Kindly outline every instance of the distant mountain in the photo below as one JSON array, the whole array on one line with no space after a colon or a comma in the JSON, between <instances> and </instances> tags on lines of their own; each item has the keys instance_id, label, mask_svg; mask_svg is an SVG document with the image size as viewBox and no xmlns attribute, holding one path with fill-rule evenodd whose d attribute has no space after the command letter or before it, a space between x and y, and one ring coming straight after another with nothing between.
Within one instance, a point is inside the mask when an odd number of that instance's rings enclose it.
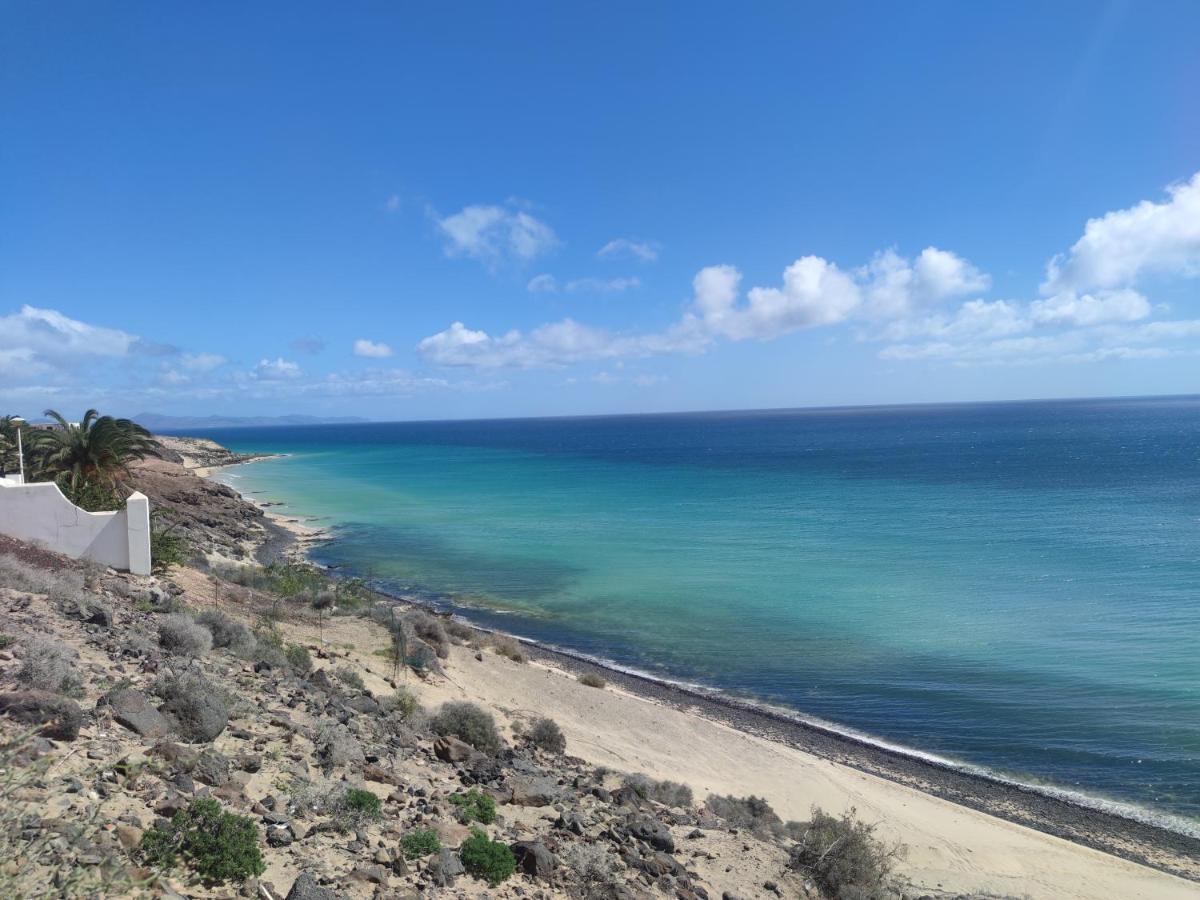
<instances>
[{"instance_id":1,"label":"distant mountain","mask_svg":"<svg viewBox=\"0 0 1200 900\"><path fill-rule=\"evenodd\" d=\"M146 412L130 418L152 432L163 431L177 431L183 429L193 429L295 425L345 424L370 422L370 420L362 417L324 417L305 415L265 416L172 416Z\"/></svg>"}]
</instances>

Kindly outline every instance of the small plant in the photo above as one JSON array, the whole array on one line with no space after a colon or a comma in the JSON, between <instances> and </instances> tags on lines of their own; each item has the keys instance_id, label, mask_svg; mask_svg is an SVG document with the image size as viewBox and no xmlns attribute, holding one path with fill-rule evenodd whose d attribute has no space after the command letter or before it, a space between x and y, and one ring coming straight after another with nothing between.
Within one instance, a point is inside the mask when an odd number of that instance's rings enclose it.
<instances>
[{"instance_id":1,"label":"small plant","mask_svg":"<svg viewBox=\"0 0 1200 900\"><path fill-rule=\"evenodd\" d=\"M187 742L202 743L215 739L225 728L228 722L229 711L226 699L198 669L188 669L177 675L167 676L156 683L155 690L164 700L161 710L174 719L180 736Z\"/></svg>"},{"instance_id":2,"label":"small plant","mask_svg":"<svg viewBox=\"0 0 1200 900\"><path fill-rule=\"evenodd\" d=\"M526 735L528 742L539 749L552 753L560 754L566 751L566 740L560 727L551 719L543 717L536 720L531 727Z\"/></svg>"},{"instance_id":3,"label":"small plant","mask_svg":"<svg viewBox=\"0 0 1200 900\"><path fill-rule=\"evenodd\" d=\"M313 667L312 659L310 653L304 646L297 644L290 644L285 651L285 657L288 665L297 672L302 673L307 673L311 671Z\"/></svg>"},{"instance_id":4,"label":"small plant","mask_svg":"<svg viewBox=\"0 0 1200 900\"><path fill-rule=\"evenodd\" d=\"M192 657L203 657L212 647L213 639L211 632L203 626L198 624L185 614L173 614L164 617L159 626L159 644L170 653L181 656Z\"/></svg>"},{"instance_id":5,"label":"small plant","mask_svg":"<svg viewBox=\"0 0 1200 900\"><path fill-rule=\"evenodd\" d=\"M81 694L84 687L77 671L77 657L75 651L68 646L42 637L38 637L29 641L26 646L21 667L16 674L17 681L27 688L74 696Z\"/></svg>"},{"instance_id":6,"label":"small plant","mask_svg":"<svg viewBox=\"0 0 1200 900\"><path fill-rule=\"evenodd\" d=\"M412 718L420 708L418 700L410 690L404 687L399 687L388 701L387 704L390 711L399 718L406 721Z\"/></svg>"},{"instance_id":7,"label":"small plant","mask_svg":"<svg viewBox=\"0 0 1200 900\"><path fill-rule=\"evenodd\" d=\"M693 805L693 795L691 789L685 784L666 780L658 781L641 774L633 774L626 777L623 781L623 786L630 788L641 798L653 800L666 806L687 808Z\"/></svg>"},{"instance_id":8,"label":"small plant","mask_svg":"<svg viewBox=\"0 0 1200 900\"><path fill-rule=\"evenodd\" d=\"M336 669L333 673L335 678L345 685L357 691L365 691L365 685L361 677L358 672L348 667L343 666Z\"/></svg>"},{"instance_id":9,"label":"small plant","mask_svg":"<svg viewBox=\"0 0 1200 900\"><path fill-rule=\"evenodd\" d=\"M260 851L258 828L251 819L224 811L218 802L211 798L200 798L192 801L188 807L177 812L165 828L153 828L146 832L140 844L140 852L146 864L163 869L173 868L181 860L203 883L213 885L231 881L241 881L266 871Z\"/></svg>"},{"instance_id":10,"label":"small plant","mask_svg":"<svg viewBox=\"0 0 1200 900\"><path fill-rule=\"evenodd\" d=\"M492 797L477 790L473 789L461 794L455 794L448 798L450 803L458 808L460 821L468 823L473 821L488 825L496 821L496 803Z\"/></svg>"},{"instance_id":11,"label":"small plant","mask_svg":"<svg viewBox=\"0 0 1200 900\"><path fill-rule=\"evenodd\" d=\"M838 818L814 807L809 821L791 851L789 865L814 880L827 896L840 900L882 900L891 894L886 889L886 883L895 861L903 852L902 846L887 847L874 836L875 826L856 819L854 808Z\"/></svg>"},{"instance_id":12,"label":"small plant","mask_svg":"<svg viewBox=\"0 0 1200 900\"><path fill-rule=\"evenodd\" d=\"M208 630L212 636L212 645L217 648L225 648L234 653L241 655L250 655L254 650L256 638L247 626L233 619L218 609L208 609L197 615L194 621Z\"/></svg>"},{"instance_id":13,"label":"small plant","mask_svg":"<svg viewBox=\"0 0 1200 900\"><path fill-rule=\"evenodd\" d=\"M382 809L380 800L374 793L368 790L357 788L349 788L337 804L339 817L344 820L347 826L357 828L365 821L379 819Z\"/></svg>"},{"instance_id":14,"label":"small plant","mask_svg":"<svg viewBox=\"0 0 1200 900\"><path fill-rule=\"evenodd\" d=\"M452 618L448 618L444 623L444 628L449 638L462 643L468 643L476 637L475 629L466 623L458 619Z\"/></svg>"},{"instance_id":15,"label":"small plant","mask_svg":"<svg viewBox=\"0 0 1200 900\"><path fill-rule=\"evenodd\" d=\"M164 524L166 517L165 511L159 508L152 511L151 518L150 547L153 572L160 574L167 572L171 566L181 565L185 562L189 547L183 536L175 533L175 529L180 525L179 521Z\"/></svg>"},{"instance_id":16,"label":"small plant","mask_svg":"<svg viewBox=\"0 0 1200 900\"><path fill-rule=\"evenodd\" d=\"M758 834L776 833L784 827L779 817L773 810L767 800L752 795L744 798L738 798L731 795L710 795L706 804L712 813L733 826L750 830Z\"/></svg>"},{"instance_id":17,"label":"small plant","mask_svg":"<svg viewBox=\"0 0 1200 900\"><path fill-rule=\"evenodd\" d=\"M416 829L405 833L400 842L402 852L407 859L416 859L441 851L441 844L437 832L433 829Z\"/></svg>"},{"instance_id":18,"label":"small plant","mask_svg":"<svg viewBox=\"0 0 1200 900\"><path fill-rule=\"evenodd\" d=\"M492 644L494 652L515 662L519 663L523 663L527 662L527 657L520 645L517 641L508 636L498 635L493 638Z\"/></svg>"},{"instance_id":19,"label":"small plant","mask_svg":"<svg viewBox=\"0 0 1200 900\"><path fill-rule=\"evenodd\" d=\"M473 876L485 881L492 887L496 887L513 875L516 869L516 859L510 848L505 844L490 840L484 831L473 827L470 837L464 841L460 849L460 858L466 871Z\"/></svg>"},{"instance_id":20,"label":"small plant","mask_svg":"<svg viewBox=\"0 0 1200 900\"><path fill-rule=\"evenodd\" d=\"M410 627L415 635L433 647L438 657L445 658L449 656L449 640L441 620L424 610L417 609L407 613L404 617L403 622Z\"/></svg>"},{"instance_id":21,"label":"small plant","mask_svg":"<svg viewBox=\"0 0 1200 900\"><path fill-rule=\"evenodd\" d=\"M589 687L601 689L606 688L607 684L606 680L602 677L593 673L586 673L579 676L578 681L582 684Z\"/></svg>"},{"instance_id":22,"label":"small plant","mask_svg":"<svg viewBox=\"0 0 1200 900\"><path fill-rule=\"evenodd\" d=\"M4 634L0 633L0 649L6 649L11 646L12 646L15 641L14 637L8 634Z\"/></svg>"},{"instance_id":23,"label":"small plant","mask_svg":"<svg viewBox=\"0 0 1200 900\"><path fill-rule=\"evenodd\" d=\"M501 748L501 740L496 728L492 715L475 704L467 702L447 702L441 707L431 722L432 729L438 735L455 737L485 753L494 754Z\"/></svg>"}]
</instances>

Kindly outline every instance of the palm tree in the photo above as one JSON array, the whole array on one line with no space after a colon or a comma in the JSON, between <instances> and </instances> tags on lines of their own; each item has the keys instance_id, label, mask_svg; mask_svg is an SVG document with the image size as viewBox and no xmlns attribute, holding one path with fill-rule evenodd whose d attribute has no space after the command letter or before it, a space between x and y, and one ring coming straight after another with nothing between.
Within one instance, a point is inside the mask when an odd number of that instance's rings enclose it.
<instances>
[{"instance_id":1,"label":"palm tree","mask_svg":"<svg viewBox=\"0 0 1200 900\"><path fill-rule=\"evenodd\" d=\"M56 410L46 410L45 415L55 421L57 427L32 429L27 432L28 444L41 476L55 480L71 500L83 496L90 489L114 495L129 475L128 465L149 455L159 446L147 430L131 420L102 416L94 409L89 409L78 424L69 422Z\"/></svg>"},{"instance_id":2,"label":"palm tree","mask_svg":"<svg viewBox=\"0 0 1200 900\"><path fill-rule=\"evenodd\" d=\"M0 416L0 476L4 475L8 470L18 470L20 465L17 455L17 448L18 444L17 433L24 420L16 416L10 415Z\"/></svg>"}]
</instances>

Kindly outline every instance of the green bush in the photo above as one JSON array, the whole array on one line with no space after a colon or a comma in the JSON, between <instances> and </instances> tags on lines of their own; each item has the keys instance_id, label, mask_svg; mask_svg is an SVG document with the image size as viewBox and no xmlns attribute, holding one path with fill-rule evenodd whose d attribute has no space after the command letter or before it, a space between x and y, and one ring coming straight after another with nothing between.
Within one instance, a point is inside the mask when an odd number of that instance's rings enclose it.
<instances>
[{"instance_id":1,"label":"green bush","mask_svg":"<svg viewBox=\"0 0 1200 900\"><path fill-rule=\"evenodd\" d=\"M402 852L407 859L414 859L423 857L441 850L441 844L437 832L432 829L416 829L405 834L400 841Z\"/></svg>"},{"instance_id":2,"label":"green bush","mask_svg":"<svg viewBox=\"0 0 1200 900\"><path fill-rule=\"evenodd\" d=\"M311 671L313 666L311 656L308 650L301 645L295 644L290 644L285 651L285 657L288 665L294 670L300 673L307 673Z\"/></svg>"},{"instance_id":3,"label":"green bush","mask_svg":"<svg viewBox=\"0 0 1200 900\"><path fill-rule=\"evenodd\" d=\"M343 666L336 669L333 673L336 678L345 685L355 690L361 691L365 691L365 685L361 677L358 672L348 667Z\"/></svg>"},{"instance_id":4,"label":"green bush","mask_svg":"<svg viewBox=\"0 0 1200 900\"><path fill-rule=\"evenodd\" d=\"M179 523L172 523L161 528L162 509L155 509L151 515L150 546L153 572L160 574L167 572L173 565L182 565L185 561L190 546L182 536L173 532Z\"/></svg>"},{"instance_id":5,"label":"green bush","mask_svg":"<svg viewBox=\"0 0 1200 900\"><path fill-rule=\"evenodd\" d=\"M473 828L470 837L461 845L460 856L463 866L469 874L487 882L491 887L495 887L510 877L516 871L516 859L510 848L505 844L490 840L482 829Z\"/></svg>"},{"instance_id":6,"label":"green bush","mask_svg":"<svg viewBox=\"0 0 1200 900\"><path fill-rule=\"evenodd\" d=\"M14 637L8 634L0 634L0 649L6 649L12 645L15 641Z\"/></svg>"},{"instance_id":7,"label":"green bush","mask_svg":"<svg viewBox=\"0 0 1200 900\"><path fill-rule=\"evenodd\" d=\"M814 807L810 819L790 854L789 866L814 879L825 895L838 900L880 900L893 895L887 889L886 883L895 860L904 850L899 846L888 847L874 837L874 826L856 819L854 808L839 818Z\"/></svg>"},{"instance_id":8,"label":"green bush","mask_svg":"<svg viewBox=\"0 0 1200 900\"><path fill-rule=\"evenodd\" d=\"M496 815L496 804L494 798L477 790L473 789L461 794L457 794L449 797L449 802L458 808L460 818L465 824L474 821L486 824L495 823Z\"/></svg>"},{"instance_id":9,"label":"green bush","mask_svg":"<svg viewBox=\"0 0 1200 900\"><path fill-rule=\"evenodd\" d=\"M387 703L389 710L401 719L407 721L420 709L419 701L413 693L406 687L399 687Z\"/></svg>"},{"instance_id":10,"label":"green bush","mask_svg":"<svg viewBox=\"0 0 1200 900\"><path fill-rule=\"evenodd\" d=\"M262 874L265 869L258 843L259 839L258 829L251 819L224 811L215 799L201 798L192 801L188 807L176 813L166 828L153 828L146 832L139 847L143 860L151 866L165 869L172 868L181 860L205 883L211 885L233 880L239 881Z\"/></svg>"},{"instance_id":11,"label":"green bush","mask_svg":"<svg viewBox=\"0 0 1200 900\"><path fill-rule=\"evenodd\" d=\"M670 807L690 808L693 803L693 793L687 785L666 780L658 781L640 773L625 777L622 785L633 790L639 797L656 801ZM710 806L714 799L710 797Z\"/></svg>"},{"instance_id":12,"label":"green bush","mask_svg":"<svg viewBox=\"0 0 1200 900\"><path fill-rule=\"evenodd\" d=\"M734 827L747 829L757 834L777 834L784 828L783 824L779 817L773 810L767 800L752 795L744 798L738 798L731 795L710 795L706 804L712 813Z\"/></svg>"},{"instance_id":13,"label":"green bush","mask_svg":"<svg viewBox=\"0 0 1200 900\"><path fill-rule=\"evenodd\" d=\"M361 818L378 818L381 813L381 802L375 794L368 790L356 788L350 788L341 800L343 808Z\"/></svg>"},{"instance_id":14,"label":"green bush","mask_svg":"<svg viewBox=\"0 0 1200 900\"><path fill-rule=\"evenodd\" d=\"M456 737L484 753L495 754L501 747L501 740L496 728L492 715L473 703L465 702L447 702L441 707L431 722L432 729L438 735Z\"/></svg>"},{"instance_id":15,"label":"green bush","mask_svg":"<svg viewBox=\"0 0 1200 900\"><path fill-rule=\"evenodd\" d=\"M566 739L557 723L551 719L543 717L535 721L526 735L527 740L535 747L558 755L566 751Z\"/></svg>"}]
</instances>

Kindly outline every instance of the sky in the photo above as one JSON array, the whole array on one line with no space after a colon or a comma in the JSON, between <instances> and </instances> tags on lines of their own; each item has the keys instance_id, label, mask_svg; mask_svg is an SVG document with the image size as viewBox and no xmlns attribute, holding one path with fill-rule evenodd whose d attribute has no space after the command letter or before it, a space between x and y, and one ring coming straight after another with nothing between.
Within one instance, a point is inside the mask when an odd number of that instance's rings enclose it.
<instances>
[{"instance_id":1,"label":"sky","mask_svg":"<svg viewBox=\"0 0 1200 900\"><path fill-rule=\"evenodd\" d=\"M261 3L0 3L0 411L35 416L48 407L119 414L354 415L383 420L1197 393L1200 381L1200 3L1184 2L929 3Z\"/></svg>"}]
</instances>

